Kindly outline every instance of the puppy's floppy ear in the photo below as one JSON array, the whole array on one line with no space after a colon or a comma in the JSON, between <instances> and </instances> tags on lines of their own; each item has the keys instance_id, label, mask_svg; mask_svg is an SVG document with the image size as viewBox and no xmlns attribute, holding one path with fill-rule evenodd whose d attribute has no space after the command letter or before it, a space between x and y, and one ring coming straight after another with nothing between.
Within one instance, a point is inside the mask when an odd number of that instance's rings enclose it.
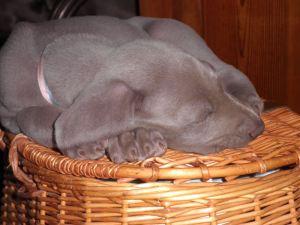
<instances>
[{"instance_id":1,"label":"puppy's floppy ear","mask_svg":"<svg viewBox=\"0 0 300 225\"><path fill-rule=\"evenodd\" d=\"M55 124L55 137L58 148L62 150L71 148L77 145L96 141L115 136L123 132L134 128L134 114L137 106L142 99L141 95L132 90L128 85L121 81L114 81L107 84L94 84L82 93L75 101L68 110L64 111L58 118Z\"/></svg>"},{"instance_id":2,"label":"puppy's floppy ear","mask_svg":"<svg viewBox=\"0 0 300 225\"><path fill-rule=\"evenodd\" d=\"M40 63L40 69L41 77L52 95L54 100L59 106L66 107L70 105L76 97L80 90L85 88L94 78L95 74L100 71L105 59L112 49L112 44L110 40L100 35L95 36L90 34L81 33L77 34L69 34L61 36L46 46L41 56Z\"/></svg>"}]
</instances>

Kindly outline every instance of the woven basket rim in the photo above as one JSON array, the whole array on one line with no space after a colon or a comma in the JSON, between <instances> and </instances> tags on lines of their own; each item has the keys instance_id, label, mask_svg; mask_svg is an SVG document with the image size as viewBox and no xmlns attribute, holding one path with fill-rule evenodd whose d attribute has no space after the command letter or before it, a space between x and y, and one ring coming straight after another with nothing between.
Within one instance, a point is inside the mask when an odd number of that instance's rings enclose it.
<instances>
[{"instance_id":1,"label":"woven basket rim","mask_svg":"<svg viewBox=\"0 0 300 225\"><path fill-rule=\"evenodd\" d=\"M300 152L296 141L300 142L300 134L298 138L286 136L282 136L282 141L286 144L282 145L289 150L282 151L278 150L262 155L249 151L248 147L242 148L238 151L231 149L227 149L215 154L204 156L192 153L182 153L172 150L168 150L166 156L179 154L180 159L173 161L168 161L164 164L160 166L157 165L157 161L164 161L164 157L157 157L137 163L114 164L106 159L94 160L76 160L63 156L59 153L35 143L26 136L20 134L15 136L11 143L11 148L15 147L23 159L30 161L36 165L58 173L91 178L104 178L121 179L119 178L140 179L146 181L154 181L162 179L201 179L206 180L212 178L225 178L257 173L262 173L282 167L300 163ZM300 121L300 116L287 108L281 107L270 112L264 113L263 116L265 123L269 120L277 122L278 115L294 118ZM267 131L259 138L263 140L264 136L269 138L273 135L275 140L280 142L279 137ZM247 161L240 155L247 155L246 158L252 159ZM252 143L259 144L256 138ZM300 125L298 129L292 128L300 133ZM217 160L223 157L223 161L218 162ZM286 125L288 123L282 122Z\"/></svg>"}]
</instances>

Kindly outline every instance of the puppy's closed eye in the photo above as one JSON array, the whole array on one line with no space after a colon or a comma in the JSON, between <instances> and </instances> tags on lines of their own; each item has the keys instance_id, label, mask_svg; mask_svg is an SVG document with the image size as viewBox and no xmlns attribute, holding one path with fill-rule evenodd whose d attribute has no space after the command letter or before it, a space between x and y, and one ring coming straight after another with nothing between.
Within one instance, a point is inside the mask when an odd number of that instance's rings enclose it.
<instances>
[{"instance_id":1,"label":"puppy's closed eye","mask_svg":"<svg viewBox=\"0 0 300 225\"><path fill-rule=\"evenodd\" d=\"M248 95L250 94L244 90L236 85L237 86L232 85L232 87L227 89L226 92L228 94L235 99L241 103L248 106L249 107L258 115L263 111L263 103L261 99L259 97L252 94Z\"/></svg>"},{"instance_id":2,"label":"puppy's closed eye","mask_svg":"<svg viewBox=\"0 0 300 225\"><path fill-rule=\"evenodd\" d=\"M208 118L209 116L213 114L215 110L212 104L206 104L206 105L201 108L203 108L201 114L201 119L204 120Z\"/></svg>"},{"instance_id":3,"label":"puppy's closed eye","mask_svg":"<svg viewBox=\"0 0 300 225\"><path fill-rule=\"evenodd\" d=\"M208 102L206 102L201 104L201 108L199 112L197 120L194 122L198 124L201 123L205 122L214 112L215 110L212 104Z\"/></svg>"},{"instance_id":4,"label":"puppy's closed eye","mask_svg":"<svg viewBox=\"0 0 300 225\"><path fill-rule=\"evenodd\" d=\"M235 99L242 104L249 107L250 108L258 115L262 112L263 108L263 103L257 94L254 87L248 78L243 74L239 71L232 67L230 67L225 70L219 72L219 79L221 86L226 94L230 95L231 97Z\"/></svg>"},{"instance_id":5,"label":"puppy's closed eye","mask_svg":"<svg viewBox=\"0 0 300 225\"><path fill-rule=\"evenodd\" d=\"M258 115L261 114L264 108L264 104L262 100L259 98L256 97L258 96L249 96L248 100L249 104L249 105Z\"/></svg>"},{"instance_id":6,"label":"puppy's closed eye","mask_svg":"<svg viewBox=\"0 0 300 225\"><path fill-rule=\"evenodd\" d=\"M205 99L206 100L201 99L203 100L196 101L192 104L187 104L181 107L177 112L177 120L180 120L183 124L188 126L194 124L198 124L203 122L207 119L208 119L210 115L212 115L214 111L214 107L213 106L209 101Z\"/></svg>"}]
</instances>

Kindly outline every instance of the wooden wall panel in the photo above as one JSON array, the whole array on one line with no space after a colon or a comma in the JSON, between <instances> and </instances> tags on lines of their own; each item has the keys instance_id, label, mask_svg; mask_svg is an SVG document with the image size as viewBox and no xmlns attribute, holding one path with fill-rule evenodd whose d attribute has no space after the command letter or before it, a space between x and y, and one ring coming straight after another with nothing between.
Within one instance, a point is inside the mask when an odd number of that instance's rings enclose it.
<instances>
[{"instance_id":1,"label":"wooden wall panel","mask_svg":"<svg viewBox=\"0 0 300 225\"><path fill-rule=\"evenodd\" d=\"M287 100L287 104L297 109L298 112L300 112L300 1L296 0L288 0L289 7L288 28L288 56L287 54L288 62L288 66L287 89L288 91Z\"/></svg>"},{"instance_id":2,"label":"wooden wall panel","mask_svg":"<svg viewBox=\"0 0 300 225\"><path fill-rule=\"evenodd\" d=\"M296 111L300 112L300 102L297 97L300 96L300 63L298 55L300 54L299 44L300 36L300 2L296 0L221 0L214 1L210 0L140 0L140 14L146 16L163 17L174 18L182 21L190 25L202 36L213 51L222 59L226 62L235 66L245 73L253 82L261 96L266 99L273 100L281 104L287 104Z\"/></svg>"}]
</instances>

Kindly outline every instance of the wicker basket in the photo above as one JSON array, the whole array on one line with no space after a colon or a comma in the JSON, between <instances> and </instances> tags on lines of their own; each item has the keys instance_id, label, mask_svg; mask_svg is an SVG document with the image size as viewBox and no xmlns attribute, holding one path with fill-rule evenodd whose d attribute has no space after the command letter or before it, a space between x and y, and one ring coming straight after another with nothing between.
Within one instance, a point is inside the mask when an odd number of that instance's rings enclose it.
<instances>
[{"instance_id":1,"label":"wicker basket","mask_svg":"<svg viewBox=\"0 0 300 225\"><path fill-rule=\"evenodd\" d=\"M234 224L256 225L267 224L279 225L284 224L298 225L300 206L300 170L298 166L300 159L300 116L285 108L280 108L263 115L267 130L261 136L244 148L238 150L228 149L216 154L205 156L169 150L163 157L155 157L139 163L115 165L105 158L95 161L80 161L70 159L44 147L37 145L21 134L17 136L8 144L10 148L9 155L11 167L6 171L5 176L2 204L2 224L76 224L99 225L126 225L141 224L184 225L199 224L203 225ZM14 174L12 177L11 168Z\"/></svg>"}]
</instances>

